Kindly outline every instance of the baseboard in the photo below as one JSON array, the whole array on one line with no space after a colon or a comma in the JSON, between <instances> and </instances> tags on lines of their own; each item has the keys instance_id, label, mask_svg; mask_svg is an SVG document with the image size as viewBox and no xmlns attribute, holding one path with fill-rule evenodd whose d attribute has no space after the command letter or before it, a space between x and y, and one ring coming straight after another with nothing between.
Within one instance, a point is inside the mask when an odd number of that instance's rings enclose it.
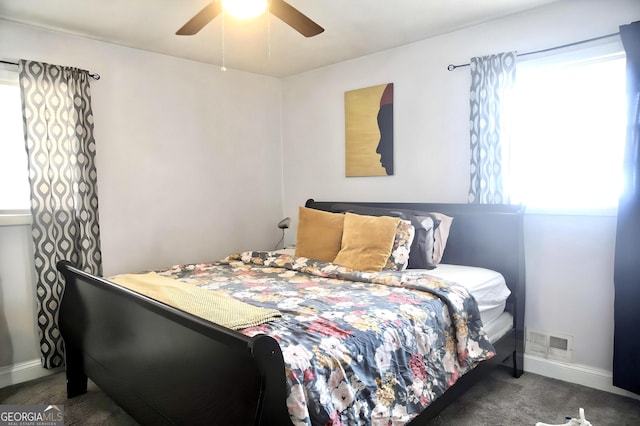
<instances>
[{"instance_id":1,"label":"baseboard","mask_svg":"<svg viewBox=\"0 0 640 426\"><path fill-rule=\"evenodd\" d=\"M605 391L616 394L640 400L640 396L612 385L612 373L609 371L580 365L565 363L529 354L524 354L524 371L536 374ZM0 388L2 388L42 377L62 371L62 367L54 369L46 369L41 366L41 361L38 359L0 368Z\"/></svg>"},{"instance_id":2,"label":"baseboard","mask_svg":"<svg viewBox=\"0 0 640 426\"><path fill-rule=\"evenodd\" d=\"M640 399L640 395L638 395L612 385L612 372L610 371L574 364L557 361L529 354L524 354L524 371L556 379L589 387L620 395L636 399Z\"/></svg>"},{"instance_id":3,"label":"baseboard","mask_svg":"<svg viewBox=\"0 0 640 426\"><path fill-rule=\"evenodd\" d=\"M54 369L47 369L43 368L39 359L28 361L8 366L0 367L0 388L2 388L42 377L62 371L64 371L62 367Z\"/></svg>"}]
</instances>

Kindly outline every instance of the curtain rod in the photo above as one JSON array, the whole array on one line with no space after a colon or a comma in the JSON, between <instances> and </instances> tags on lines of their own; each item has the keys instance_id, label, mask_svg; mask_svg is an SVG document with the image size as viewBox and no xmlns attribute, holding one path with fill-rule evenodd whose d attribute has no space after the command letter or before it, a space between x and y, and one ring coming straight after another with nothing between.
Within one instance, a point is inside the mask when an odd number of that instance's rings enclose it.
<instances>
[{"instance_id":1,"label":"curtain rod","mask_svg":"<svg viewBox=\"0 0 640 426\"><path fill-rule=\"evenodd\" d=\"M583 40L558 46L548 48L535 51L528 52L515 55L518 57L531 55L555 50L573 46L616 36L617 36L621 33L617 32L601 36ZM450 71L456 70L454 69L462 67L470 66L470 62L465 64L455 65L451 64L446 68Z\"/></svg>"},{"instance_id":2,"label":"curtain rod","mask_svg":"<svg viewBox=\"0 0 640 426\"><path fill-rule=\"evenodd\" d=\"M101 78L99 74L97 73L89 73L88 75L95 80L99 80ZM0 63L4 63L5 64L18 66L18 63L9 61L0 60Z\"/></svg>"}]
</instances>

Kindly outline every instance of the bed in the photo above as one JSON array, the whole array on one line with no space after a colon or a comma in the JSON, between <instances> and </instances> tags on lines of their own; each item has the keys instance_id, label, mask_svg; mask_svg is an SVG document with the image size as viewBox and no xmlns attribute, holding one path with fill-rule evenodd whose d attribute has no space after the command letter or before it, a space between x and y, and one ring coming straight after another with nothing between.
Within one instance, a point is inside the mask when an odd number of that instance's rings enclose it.
<instances>
[{"instance_id":1,"label":"bed","mask_svg":"<svg viewBox=\"0 0 640 426\"><path fill-rule=\"evenodd\" d=\"M284 359L282 346L289 361L292 355L282 340L288 332L268 327L279 322L269 322L239 330L223 326L171 306L105 279L82 272L65 260L57 265L66 282L59 315L61 333L65 343L67 393L70 398L86 392L88 377L142 424L249 424L272 425L303 424L302 417L292 416L292 377L297 380L302 370L296 370ZM411 413L409 425L421 425L433 418L463 392L499 365L507 365L518 378L523 372L525 290L523 244L523 211L520 206L425 203L359 203L347 203L352 208L437 212L453 217L441 263L426 273L443 281L464 277L469 271L459 272L456 265L499 272L508 288L508 297L500 306L490 306L491 322L496 324L495 336L490 338L492 354L480 362L469 363L468 370L454 376L435 398L413 404L410 408L420 407L420 414ZM320 416L303 420L309 423L335 424L369 422L363 416L375 417L377 407L364 407L348 421ZM249 268L240 265L243 256L271 262L275 270L290 258L286 253L259 254L252 252L231 258L238 269ZM310 200L305 203L306 208L320 211L345 213L345 203ZM165 277L184 278L184 269L214 273L219 266L172 267L158 272ZM344 276L325 275L321 279L340 281ZM226 286L215 283L215 289L227 292ZM356 280L356 287L367 288L367 284ZM321 332L326 333L327 320L323 319ZM367 392L366 382L358 388ZM347 372L353 386L354 376ZM400 322L395 316L391 322Z\"/></svg>"}]
</instances>

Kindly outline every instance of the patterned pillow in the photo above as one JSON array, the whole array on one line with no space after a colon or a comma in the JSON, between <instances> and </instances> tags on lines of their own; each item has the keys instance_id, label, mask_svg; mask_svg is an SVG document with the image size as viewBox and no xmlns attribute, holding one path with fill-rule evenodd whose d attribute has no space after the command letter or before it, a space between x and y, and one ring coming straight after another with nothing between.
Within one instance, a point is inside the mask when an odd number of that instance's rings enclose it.
<instances>
[{"instance_id":1,"label":"patterned pillow","mask_svg":"<svg viewBox=\"0 0 640 426\"><path fill-rule=\"evenodd\" d=\"M397 229L391 253L383 270L402 271L406 269L408 265L411 246L415 235L415 229L409 220L400 220Z\"/></svg>"}]
</instances>

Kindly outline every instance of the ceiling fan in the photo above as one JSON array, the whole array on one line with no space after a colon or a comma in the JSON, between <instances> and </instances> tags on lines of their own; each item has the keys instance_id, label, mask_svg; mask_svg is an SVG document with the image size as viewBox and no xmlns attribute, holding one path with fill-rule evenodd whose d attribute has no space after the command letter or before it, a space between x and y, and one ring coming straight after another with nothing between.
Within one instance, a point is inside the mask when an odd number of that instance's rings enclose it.
<instances>
[{"instance_id":1,"label":"ceiling fan","mask_svg":"<svg viewBox=\"0 0 640 426\"><path fill-rule=\"evenodd\" d=\"M324 29L312 20L292 6L283 0L269 0L268 5L268 11L307 38L323 33ZM199 32L205 26L223 11L222 0L214 0L206 6L181 27L176 33L178 35L193 35Z\"/></svg>"}]
</instances>

